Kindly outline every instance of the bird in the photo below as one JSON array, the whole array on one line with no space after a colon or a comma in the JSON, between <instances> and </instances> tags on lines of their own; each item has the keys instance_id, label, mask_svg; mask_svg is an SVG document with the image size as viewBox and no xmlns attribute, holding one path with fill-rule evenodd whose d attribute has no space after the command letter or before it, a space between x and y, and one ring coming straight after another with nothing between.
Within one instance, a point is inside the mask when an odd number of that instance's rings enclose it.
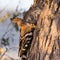
<instances>
[{"instance_id":1,"label":"bird","mask_svg":"<svg viewBox=\"0 0 60 60\"><path fill-rule=\"evenodd\" d=\"M31 23L27 23L27 22L20 18L14 18L10 20L13 22L11 23L16 23L20 28L20 38L19 47L18 56L22 57L24 59L28 58L27 57L27 53L29 50L31 46L33 38L35 27L36 29L36 25Z\"/></svg>"}]
</instances>

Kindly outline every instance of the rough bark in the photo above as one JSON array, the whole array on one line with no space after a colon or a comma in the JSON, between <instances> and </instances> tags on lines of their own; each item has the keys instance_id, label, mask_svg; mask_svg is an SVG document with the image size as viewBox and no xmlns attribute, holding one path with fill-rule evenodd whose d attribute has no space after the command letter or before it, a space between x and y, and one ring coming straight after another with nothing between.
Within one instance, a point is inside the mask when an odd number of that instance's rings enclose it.
<instances>
[{"instance_id":1,"label":"rough bark","mask_svg":"<svg viewBox=\"0 0 60 60\"><path fill-rule=\"evenodd\" d=\"M27 22L34 23L34 21L37 21L37 26L36 24L37 27L34 32L34 37L33 41L31 45L31 47L27 54L28 60L60 60L60 0L35 0L35 3L34 4L26 14L24 17L24 18Z\"/></svg>"}]
</instances>

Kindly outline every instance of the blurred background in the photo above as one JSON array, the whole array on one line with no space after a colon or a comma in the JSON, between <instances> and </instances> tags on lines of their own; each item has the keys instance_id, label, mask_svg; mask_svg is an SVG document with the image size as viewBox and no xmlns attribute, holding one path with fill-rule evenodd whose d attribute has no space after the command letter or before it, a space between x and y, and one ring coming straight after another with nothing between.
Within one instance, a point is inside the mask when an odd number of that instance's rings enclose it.
<instances>
[{"instance_id":1,"label":"blurred background","mask_svg":"<svg viewBox=\"0 0 60 60\"><path fill-rule=\"evenodd\" d=\"M17 17L19 17L19 18L23 18L23 14L24 14L24 12L28 11L32 4L33 5L33 0L0 0L0 60L20 60L20 57L18 57L18 46L19 46L19 40L20 39L19 36L20 36L19 29L16 28L16 26L13 25L10 20L10 18L13 18L14 15L14 13L15 15L18 15ZM18 14L19 14L19 15Z\"/></svg>"}]
</instances>

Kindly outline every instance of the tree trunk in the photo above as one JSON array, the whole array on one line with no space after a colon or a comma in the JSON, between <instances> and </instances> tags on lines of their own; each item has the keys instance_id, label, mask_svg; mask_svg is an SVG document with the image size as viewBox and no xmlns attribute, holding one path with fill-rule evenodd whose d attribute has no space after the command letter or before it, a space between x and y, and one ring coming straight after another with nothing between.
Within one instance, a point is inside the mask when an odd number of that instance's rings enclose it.
<instances>
[{"instance_id":1,"label":"tree trunk","mask_svg":"<svg viewBox=\"0 0 60 60\"><path fill-rule=\"evenodd\" d=\"M34 19L34 22L36 19L37 23L36 27L37 25L37 27L34 32L34 38L32 42L31 47L27 54L28 60L60 60L60 26L59 28L60 24L60 0L36 0L35 4L37 5L33 5L28 12L28 14L27 15L29 16L27 16L25 15L26 18L24 19L27 21L31 21L32 23ZM33 20L31 16L31 14L33 16ZM27 19L29 18L32 20Z\"/></svg>"}]
</instances>

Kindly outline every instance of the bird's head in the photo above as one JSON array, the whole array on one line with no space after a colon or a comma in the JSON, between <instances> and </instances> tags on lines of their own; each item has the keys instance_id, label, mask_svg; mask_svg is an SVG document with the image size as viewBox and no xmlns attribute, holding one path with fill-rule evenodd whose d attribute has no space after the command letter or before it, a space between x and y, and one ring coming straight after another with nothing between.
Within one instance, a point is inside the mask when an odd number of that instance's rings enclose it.
<instances>
[{"instance_id":1,"label":"bird's head","mask_svg":"<svg viewBox=\"0 0 60 60\"><path fill-rule=\"evenodd\" d=\"M11 19L12 23L17 24L19 26L23 25L22 24L22 19L20 18L13 18L15 19Z\"/></svg>"}]
</instances>

